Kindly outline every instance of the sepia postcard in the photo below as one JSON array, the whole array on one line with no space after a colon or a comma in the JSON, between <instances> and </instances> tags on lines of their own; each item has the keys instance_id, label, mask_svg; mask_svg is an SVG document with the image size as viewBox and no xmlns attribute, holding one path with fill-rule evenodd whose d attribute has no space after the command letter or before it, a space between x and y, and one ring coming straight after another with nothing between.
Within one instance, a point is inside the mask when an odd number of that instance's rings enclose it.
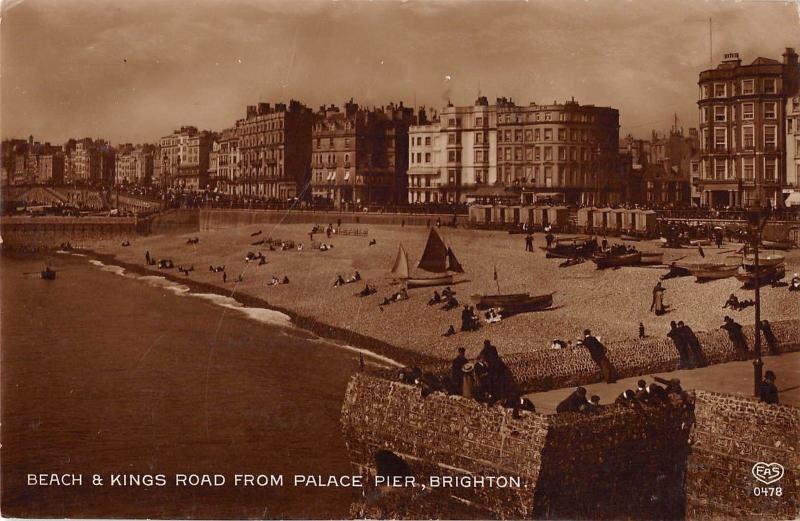
<instances>
[{"instance_id":1,"label":"sepia postcard","mask_svg":"<svg viewBox=\"0 0 800 521\"><path fill-rule=\"evenodd\" d=\"M798 1L590 0L303 0L1 0L0 26L0 517L23 519L325 519L788 520L800 518L800 9Z\"/></svg>"}]
</instances>

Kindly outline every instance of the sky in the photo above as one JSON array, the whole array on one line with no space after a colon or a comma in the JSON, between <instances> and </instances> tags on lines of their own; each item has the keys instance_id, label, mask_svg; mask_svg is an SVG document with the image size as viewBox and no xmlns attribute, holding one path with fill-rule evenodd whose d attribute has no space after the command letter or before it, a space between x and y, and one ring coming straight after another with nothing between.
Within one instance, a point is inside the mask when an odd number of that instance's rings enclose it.
<instances>
[{"instance_id":1,"label":"sky","mask_svg":"<svg viewBox=\"0 0 800 521\"><path fill-rule=\"evenodd\" d=\"M36 140L60 143L71 137L105 138L113 142L152 142L185 124L218 131L234 125L248 104L286 102L295 98L316 110L321 104L342 104L351 98L361 105L378 106L402 100L406 106L470 105L480 93L491 101L500 96L511 97L517 104L562 102L573 98L580 103L619 108L621 133L647 138L651 130L668 131L676 113L681 127L697 126L697 81L699 72L717 65L726 52L738 52L746 64L760 55L780 60L786 46L800 48L800 3L775 1L657 0L404 1L108 0L4 0L0 22L0 132L3 138L34 136ZM713 50L709 41L709 17L712 21Z\"/></svg>"}]
</instances>

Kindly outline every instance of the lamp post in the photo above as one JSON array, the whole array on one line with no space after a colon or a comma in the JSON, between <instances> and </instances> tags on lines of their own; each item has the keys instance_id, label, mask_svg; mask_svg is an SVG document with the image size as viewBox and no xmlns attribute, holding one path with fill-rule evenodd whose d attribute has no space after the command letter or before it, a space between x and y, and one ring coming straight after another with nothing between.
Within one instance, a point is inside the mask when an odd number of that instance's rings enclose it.
<instances>
[{"instance_id":1,"label":"lamp post","mask_svg":"<svg viewBox=\"0 0 800 521\"><path fill-rule=\"evenodd\" d=\"M763 229L769 217L770 209L760 206L748 208L748 221L750 228L750 238L754 252L754 279L755 301L755 360L753 361L754 371L754 396L758 397L760 394L763 366L761 344L761 313L759 247Z\"/></svg>"}]
</instances>

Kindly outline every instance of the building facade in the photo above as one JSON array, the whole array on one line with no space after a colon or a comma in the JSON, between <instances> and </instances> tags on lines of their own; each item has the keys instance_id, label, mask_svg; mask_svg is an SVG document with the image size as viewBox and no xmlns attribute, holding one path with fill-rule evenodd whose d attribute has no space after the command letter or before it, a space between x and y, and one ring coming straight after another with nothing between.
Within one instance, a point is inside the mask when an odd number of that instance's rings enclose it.
<instances>
[{"instance_id":1,"label":"building facade","mask_svg":"<svg viewBox=\"0 0 800 521\"><path fill-rule=\"evenodd\" d=\"M798 88L798 57L793 48L787 48L781 61L760 57L748 65L743 65L737 53L726 54L724 60L714 69L701 72L699 78L699 99L701 143L700 166L700 186L703 204L709 206L750 206L760 201L764 204L783 205L782 190L786 183L786 108L788 99Z\"/></svg>"},{"instance_id":2,"label":"building facade","mask_svg":"<svg viewBox=\"0 0 800 521\"><path fill-rule=\"evenodd\" d=\"M219 141L219 148L217 155L216 181L215 186L218 192L229 195L242 194L238 190L243 186L237 183L239 178L238 167L240 158L238 145L239 139L237 135L236 128L230 128L222 131Z\"/></svg>"},{"instance_id":3,"label":"building facade","mask_svg":"<svg viewBox=\"0 0 800 521\"><path fill-rule=\"evenodd\" d=\"M191 191L207 190L209 183L208 177L209 161L209 156L214 138L213 132L205 131L200 131L194 126L184 126L167 136L162 137L159 142L160 156L159 160L160 168L160 182L161 186Z\"/></svg>"},{"instance_id":4,"label":"building facade","mask_svg":"<svg viewBox=\"0 0 800 521\"><path fill-rule=\"evenodd\" d=\"M153 180L154 154L155 146L146 144L140 145L125 144L118 147L115 159L115 184L134 184L144 186L149 186Z\"/></svg>"},{"instance_id":5,"label":"building facade","mask_svg":"<svg viewBox=\"0 0 800 521\"><path fill-rule=\"evenodd\" d=\"M417 124L409 126L408 191L408 203L413 204L443 203L446 199L446 194L441 190L446 189L446 149L443 142L447 135L442 134L439 121L428 122L425 118L423 112L417 119Z\"/></svg>"},{"instance_id":6,"label":"building facade","mask_svg":"<svg viewBox=\"0 0 800 521\"><path fill-rule=\"evenodd\" d=\"M311 153L311 131L314 119L313 111L298 101L291 100L289 104L279 103L273 106L268 103L247 106L246 117L236 122L239 154L237 191L243 195L263 198L284 200L302 195L306 196L310 175Z\"/></svg>"},{"instance_id":7,"label":"building facade","mask_svg":"<svg viewBox=\"0 0 800 521\"><path fill-rule=\"evenodd\" d=\"M331 202L336 208L404 203L407 199L408 141L408 131L413 114L411 109L391 103L387 106L368 110L360 107L351 100L340 110L337 106L321 107L312 131L311 193L314 200Z\"/></svg>"}]
</instances>

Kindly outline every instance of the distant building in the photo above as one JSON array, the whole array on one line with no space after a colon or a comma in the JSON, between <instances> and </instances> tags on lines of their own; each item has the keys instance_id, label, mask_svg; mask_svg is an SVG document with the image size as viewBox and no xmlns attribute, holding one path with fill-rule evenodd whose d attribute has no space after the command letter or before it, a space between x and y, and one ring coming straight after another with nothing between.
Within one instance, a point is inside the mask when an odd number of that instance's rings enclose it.
<instances>
[{"instance_id":1,"label":"distant building","mask_svg":"<svg viewBox=\"0 0 800 521\"><path fill-rule=\"evenodd\" d=\"M304 193L310 179L311 147L311 130L314 118L312 110L294 99L288 104L278 103L273 106L268 103L247 106L246 117L237 121L236 128L238 139L238 152L240 159L238 164L239 186L242 195L284 200Z\"/></svg>"},{"instance_id":2,"label":"distant building","mask_svg":"<svg viewBox=\"0 0 800 521\"><path fill-rule=\"evenodd\" d=\"M743 65L737 53L728 53L717 68L701 72L699 78L700 97L698 104L700 111L701 153L700 159L702 203L709 206L749 206L760 200L777 205L783 205L782 189L786 183L786 137L788 129L784 129L787 101L797 90L800 74L798 70L798 57L793 48L787 48L781 61L760 57L748 65Z\"/></svg>"},{"instance_id":3,"label":"distant building","mask_svg":"<svg viewBox=\"0 0 800 521\"><path fill-rule=\"evenodd\" d=\"M239 176L238 166L239 166L240 157L238 145L239 139L235 128L231 128L223 130L219 140L219 149L217 152L217 166L216 173L217 177L215 186L217 191L224 194L232 195L242 193L236 189L242 187L238 184Z\"/></svg>"},{"instance_id":4,"label":"distant building","mask_svg":"<svg viewBox=\"0 0 800 521\"><path fill-rule=\"evenodd\" d=\"M167 136L161 137L159 144L159 177L159 185L166 187L173 187L193 191L204 190L208 188L209 181L208 177L209 157L214 136L210 131L200 131L194 126L184 126Z\"/></svg>"},{"instance_id":5,"label":"distant building","mask_svg":"<svg viewBox=\"0 0 800 521\"><path fill-rule=\"evenodd\" d=\"M423 203L440 203L446 200L447 196L441 191L446 188L446 149L442 141L446 139L446 135L441 133L441 127L438 118L432 122L428 122L423 109L418 116L415 124L409 127L408 190L408 203L412 204Z\"/></svg>"},{"instance_id":6,"label":"distant building","mask_svg":"<svg viewBox=\"0 0 800 521\"><path fill-rule=\"evenodd\" d=\"M100 139L84 138L79 140L70 140L66 146L68 153L67 179L71 182L97 185L101 184L110 185L114 183L115 177L115 149L105 141Z\"/></svg>"},{"instance_id":7,"label":"distant building","mask_svg":"<svg viewBox=\"0 0 800 521\"><path fill-rule=\"evenodd\" d=\"M408 167L408 129L412 120L413 110L393 103L387 106L368 110L361 108L350 99L341 112L337 106L321 107L312 131L312 169L311 186L312 196L317 200L329 200L337 207L404 203L407 199L406 174Z\"/></svg>"},{"instance_id":8,"label":"distant building","mask_svg":"<svg viewBox=\"0 0 800 521\"><path fill-rule=\"evenodd\" d=\"M147 144L139 145L126 144L118 147L115 159L115 183L120 184L134 184L144 186L150 185L153 178L154 158L155 146Z\"/></svg>"}]
</instances>

